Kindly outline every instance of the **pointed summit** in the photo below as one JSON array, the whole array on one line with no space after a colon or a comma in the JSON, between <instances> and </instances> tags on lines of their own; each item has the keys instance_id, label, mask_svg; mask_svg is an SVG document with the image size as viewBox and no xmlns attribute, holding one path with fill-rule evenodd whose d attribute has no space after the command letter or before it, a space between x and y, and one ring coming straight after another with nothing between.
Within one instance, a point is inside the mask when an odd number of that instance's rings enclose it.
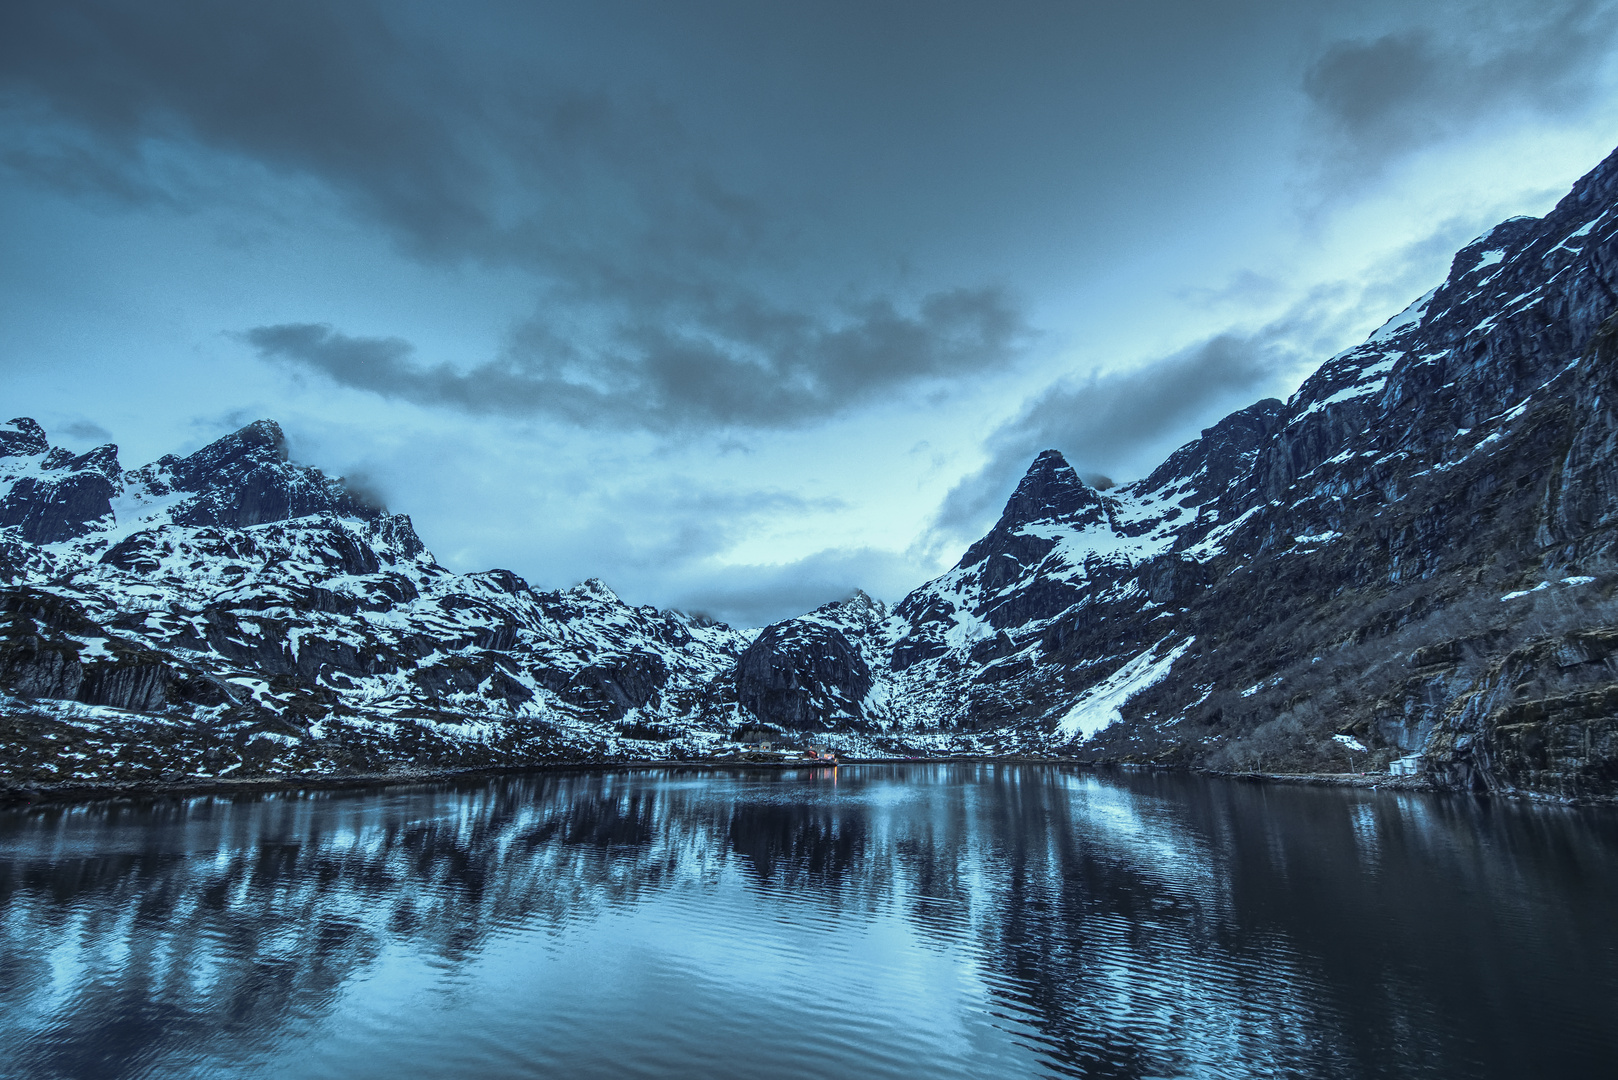
<instances>
[{"instance_id":1,"label":"pointed summit","mask_svg":"<svg viewBox=\"0 0 1618 1080\"><path fill-rule=\"evenodd\" d=\"M581 600L593 599L601 601L622 603L621 599L601 577L592 576L565 591Z\"/></svg>"},{"instance_id":2,"label":"pointed summit","mask_svg":"<svg viewBox=\"0 0 1618 1080\"><path fill-rule=\"evenodd\" d=\"M1009 500L996 527L997 531L1017 528L1034 522L1057 521L1079 524L1102 517L1102 502L1097 492L1084 482L1059 451L1048 449L1039 454L1027 471Z\"/></svg>"},{"instance_id":3,"label":"pointed summit","mask_svg":"<svg viewBox=\"0 0 1618 1080\"><path fill-rule=\"evenodd\" d=\"M183 490L198 490L211 479L225 474L242 475L259 466L282 464L288 460L285 435L275 420L261 419L215 441L185 458L171 460L171 468L175 486Z\"/></svg>"},{"instance_id":4,"label":"pointed summit","mask_svg":"<svg viewBox=\"0 0 1618 1080\"><path fill-rule=\"evenodd\" d=\"M319 469L290 463L284 430L274 421L265 419L253 422L183 458L168 456L157 462L167 486L177 491L196 493L196 498L179 505L170 513L177 525L243 527L325 513L377 521L386 511L362 493L350 489L341 479L328 477Z\"/></svg>"},{"instance_id":5,"label":"pointed summit","mask_svg":"<svg viewBox=\"0 0 1618 1080\"><path fill-rule=\"evenodd\" d=\"M1083 481L1058 450L1049 449L1039 454L1017 486L993 529L966 551L958 566L969 567L995 554L1018 552L1022 556L1032 555L1036 547L1040 556L1053 545L1050 540L1030 545L1029 538L1017 536L1026 526L1037 523L1058 523L1082 527L1106 520L1105 507L1098 492Z\"/></svg>"}]
</instances>

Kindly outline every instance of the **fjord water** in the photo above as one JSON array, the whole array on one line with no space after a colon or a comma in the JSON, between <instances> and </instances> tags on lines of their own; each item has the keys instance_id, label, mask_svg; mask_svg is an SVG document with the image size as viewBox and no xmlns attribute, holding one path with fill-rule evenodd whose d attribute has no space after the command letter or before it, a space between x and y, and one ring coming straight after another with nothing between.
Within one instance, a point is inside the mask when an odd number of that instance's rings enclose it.
<instances>
[{"instance_id":1,"label":"fjord water","mask_svg":"<svg viewBox=\"0 0 1618 1080\"><path fill-rule=\"evenodd\" d=\"M0 1074L9 1077L806 1077L1165 1076L1500 1077L1607 1075L1618 1048L1618 813L1373 791L1277 787L1180 775L1105 773L1021 765L912 764L801 771L548 773L408 788L86 805L0 813Z\"/></svg>"}]
</instances>

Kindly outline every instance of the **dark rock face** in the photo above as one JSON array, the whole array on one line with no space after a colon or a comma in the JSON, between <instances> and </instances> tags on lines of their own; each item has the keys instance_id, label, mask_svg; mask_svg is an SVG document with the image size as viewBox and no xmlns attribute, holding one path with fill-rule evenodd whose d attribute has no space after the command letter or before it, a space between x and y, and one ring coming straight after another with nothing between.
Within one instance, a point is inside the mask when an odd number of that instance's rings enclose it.
<instances>
[{"instance_id":1,"label":"dark rock face","mask_svg":"<svg viewBox=\"0 0 1618 1080\"><path fill-rule=\"evenodd\" d=\"M796 621L768 627L741 656L736 667L737 698L742 708L762 722L795 732L821 730L863 720L862 700L872 687L871 673L862 657L840 630L812 622Z\"/></svg>"},{"instance_id":2,"label":"dark rock face","mask_svg":"<svg viewBox=\"0 0 1618 1080\"><path fill-rule=\"evenodd\" d=\"M1244 473L1259 450L1266 446L1280 428L1287 407L1277 399L1265 399L1222 419L1213 427L1202 431L1199 439L1179 449L1142 483L1147 490L1162 489L1178 482L1194 484L1200 497L1199 502L1216 497Z\"/></svg>"},{"instance_id":3,"label":"dark rock face","mask_svg":"<svg viewBox=\"0 0 1618 1080\"><path fill-rule=\"evenodd\" d=\"M575 673L565 687L570 699L582 705L596 705L605 716L617 721L633 710L650 704L657 699L669 675L669 669L657 654L646 652L633 652L626 655L607 655Z\"/></svg>"},{"instance_id":4,"label":"dark rock face","mask_svg":"<svg viewBox=\"0 0 1618 1080\"><path fill-rule=\"evenodd\" d=\"M132 651L114 661L87 664L77 698L82 702L136 712L156 712L166 706L174 679L174 670L156 654L144 650Z\"/></svg>"},{"instance_id":5,"label":"dark rock face","mask_svg":"<svg viewBox=\"0 0 1618 1080\"><path fill-rule=\"evenodd\" d=\"M91 532L93 524L111 513L112 483L99 473L82 471L47 480L26 477L17 481L0 505L0 527L17 527L19 536L29 543L46 544L74 538Z\"/></svg>"},{"instance_id":6,"label":"dark rock face","mask_svg":"<svg viewBox=\"0 0 1618 1080\"><path fill-rule=\"evenodd\" d=\"M195 492L197 497L172 516L179 525L243 527L319 514L366 518L378 517L382 511L317 470L290 465L284 433L274 421L259 420L185 458L162 458L156 480L182 492Z\"/></svg>"},{"instance_id":7,"label":"dark rock face","mask_svg":"<svg viewBox=\"0 0 1618 1080\"><path fill-rule=\"evenodd\" d=\"M1152 559L1141 566L1138 579L1152 603L1167 606L1180 606L1196 599L1211 582L1209 573L1202 564L1187 556L1171 554Z\"/></svg>"},{"instance_id":8,"label":"dark rock face","mask_svg":"<svg viewBox=\"0 0 1618 1080\"><path fill-rule=\"evenodd\" d=\"M58 699L139 711L153 711L163 708L175 673L156 653L107 638L103 630L75 603L47 593L19 590L0 598L0 617L6 620L4 635L0 640L0 680L15 693L31 697ZM89 644L99 644L109 656L86 662L84 655Z\"/></svg>"},{"instance_id":9,"label":"dark rock face","mask_svg":"<svg viewBox=\"0 0 1618 1080\"><path fill-rule=\"evenodd\" d=\"M1607 795L1618 783L1618 628L1606 628L1539 640L1491 661L1480 679L1446 708L1426 749L1431 768L1446 786L1480 792L1534 790L1571 798Z\"/></svg>"},{"instance_id":10,"label":"dark rock face","mask_svg":"<svg viewBox=\"0 0 1618 1080\"><path fill-rule=\"evenodd\" d=\"M51 544L88 534L111 513L111 503L120 475L116 446L108 445L77 456L60 448L50 449L43 429L31 419L21 417L10 422L13 432L0 429L0 459L41 457L37 475L19 475L0 498L0 528L15 528L17 538L31 544Z\"/></svg>"},{"instance_id":11,"label":"dark rock face","mask_svg":"<svg viewBox=\"0 0 1618 1080\"><path fill-rule=\"evenodd\" d=\"M30 418L15 418L7 423L6 427L13 429L8 431L0 427L0 457L27 456L46 453L49 448L46 434L39 424Z\"/></svg>"}]
</instances>

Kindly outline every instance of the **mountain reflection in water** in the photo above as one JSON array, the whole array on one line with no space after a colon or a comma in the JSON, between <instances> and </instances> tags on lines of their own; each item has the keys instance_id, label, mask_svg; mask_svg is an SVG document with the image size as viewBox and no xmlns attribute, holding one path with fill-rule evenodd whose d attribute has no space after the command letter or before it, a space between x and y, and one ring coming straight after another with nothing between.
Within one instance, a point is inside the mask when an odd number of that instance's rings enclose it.
<instances>
[{"instance_id":1,"label":"mountain reflection in water","mask_svg":"<svg viewBox=\"0 0 1618 1080\"><path fill-rule=\"evenodd\" d=\"M1618 814L1384 793L1272 787L1183 776L1106 774L1017 765L905 765L777 772L552 773L390 790L107 804L0 814L0 1074L9 1077L989 1076L1574 1076L1603 1074L1618 1048Z\"/></svg>"}]
</instances>

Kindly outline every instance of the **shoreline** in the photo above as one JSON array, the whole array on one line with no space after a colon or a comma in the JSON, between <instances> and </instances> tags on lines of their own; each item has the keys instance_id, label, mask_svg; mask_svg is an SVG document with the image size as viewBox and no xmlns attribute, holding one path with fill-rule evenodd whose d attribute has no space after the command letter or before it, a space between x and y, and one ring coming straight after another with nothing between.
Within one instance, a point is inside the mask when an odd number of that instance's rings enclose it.
<instances>
[{"instance_id":1,"label":"shoreline","mask_svg":"<svg viewBox=\"0 0 1618 1080\"><path fill-rule=\"evenodd\" d=\"M450 769L401 769L382 772L331 774L279 774L244 777L191 777L174 780L115 782L65 782L45 784L0 784L0 809L106 801L281 793L291 791L340 791L472 780L530 773L640 771L663 768L704 769L745 769L832 768L832 764L806 761L781 761L652 759L625 761L563 761ZM862 759L837 764L904 764L922 759ZM934 762L952 759L925 759Z\"/></svg>"},{"instance_id":2,"label":"shoreline","mask_svg":"<svg viewBox=\"0 0 1618 1080\"><path fill-rule=\"evenodd\" d=\"M1067 758L965 755L933 757L845 759L834 764L804 760L766 760L726 759L537 762L531 764L450 769L403 769L371 773L221 777L193 777L169 780L0 785L0 811L103 802L182 799L212 796L246 796L300 792L331 792L475 780L530 773L571 772L624 772L672 769L709 771L734 770L828 769L833 767L959 764L1039 765L1105 771L1184 773L1259 784L1357 788L1431 794L1469 794L1567 806L1614 806L1618 799L1572 798L1531 791L1472 793L1437 787L1422 777L1364 773L1242 773L1137 763L1093 762Z\"/></svg>"}]
</instances>

